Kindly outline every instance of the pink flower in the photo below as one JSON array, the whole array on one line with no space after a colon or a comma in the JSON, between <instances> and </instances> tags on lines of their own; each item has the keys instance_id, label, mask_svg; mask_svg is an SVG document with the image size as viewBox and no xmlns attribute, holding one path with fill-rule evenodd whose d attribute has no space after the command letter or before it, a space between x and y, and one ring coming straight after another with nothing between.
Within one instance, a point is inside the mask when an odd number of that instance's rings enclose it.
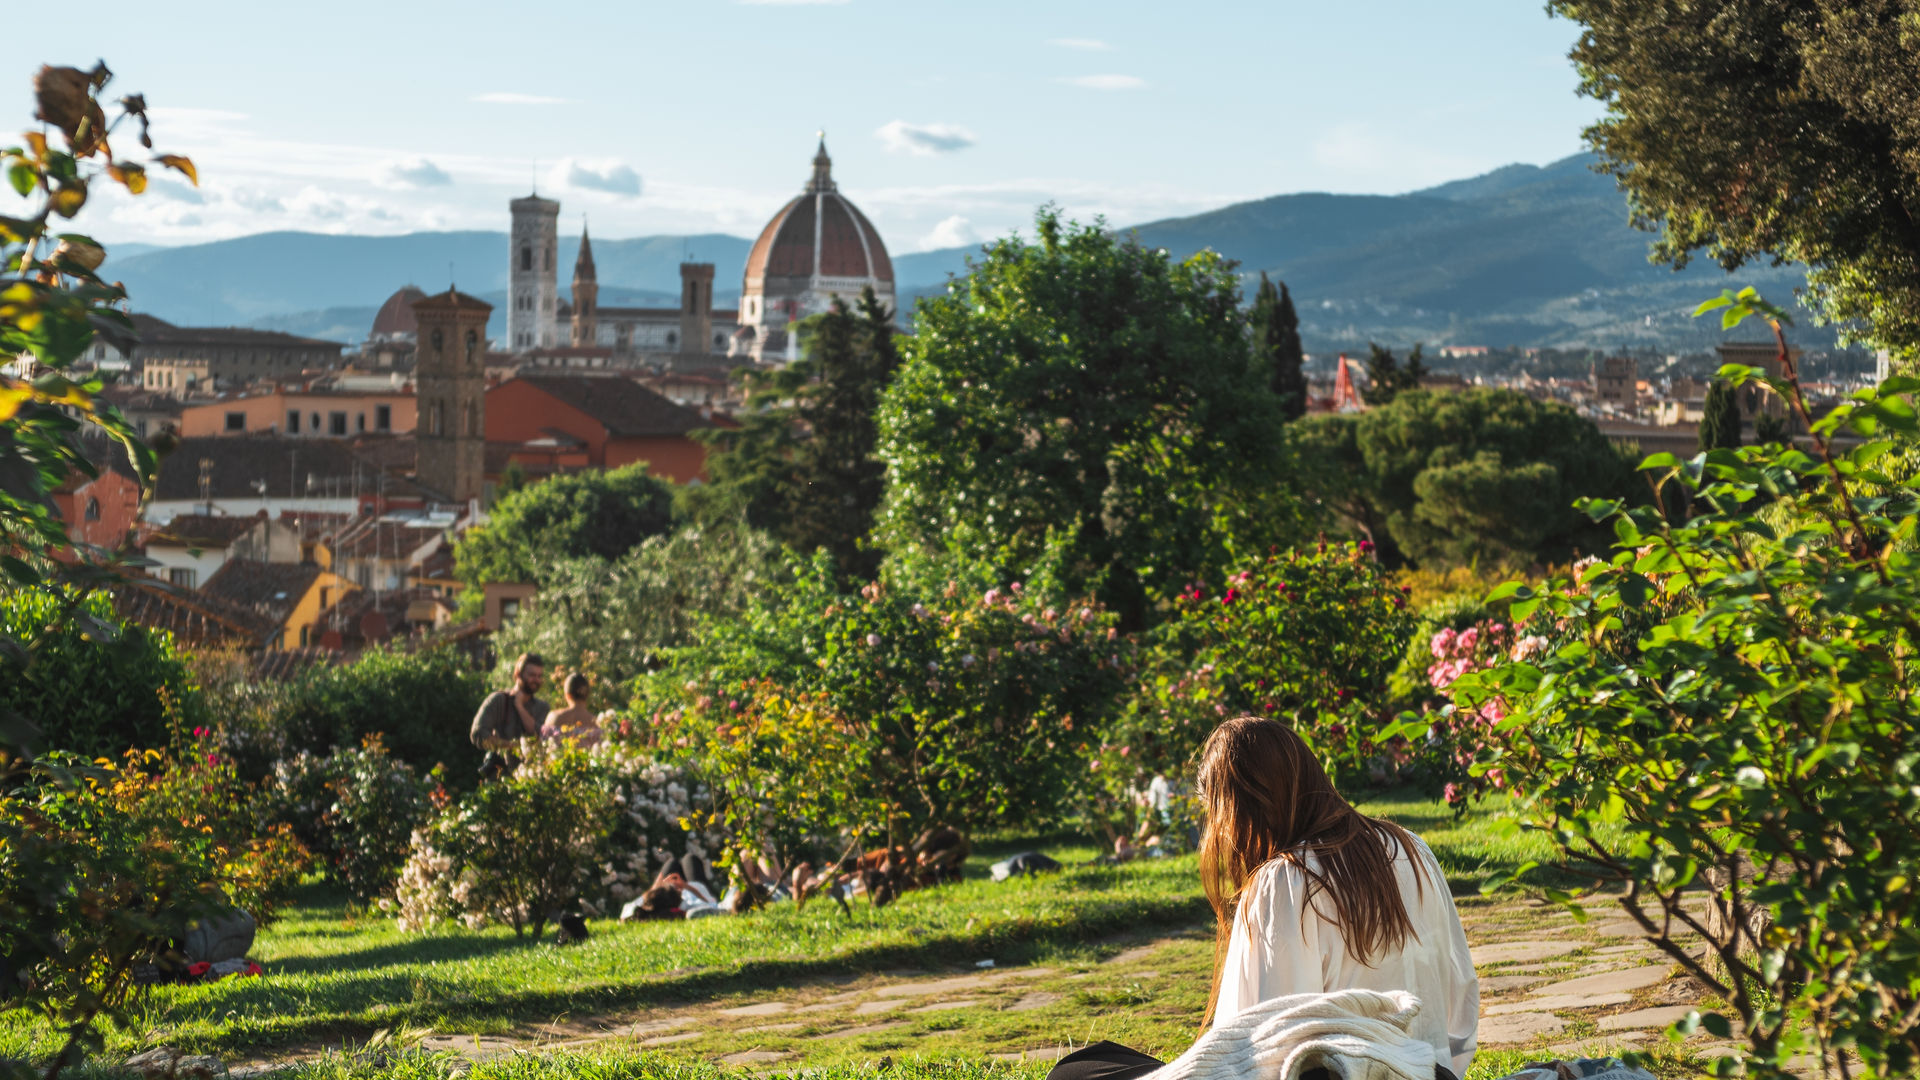
<instances>
[{"instance_id":1,"label":"pink flower","mask_svg":"<svg viewBox=\"0 0 1920 1080\"><path fill-rule=\"evenodd\" d=\"M983 597L983 603L990 606L996 603L1000 596L1000 592L997 588L993 588L986 591Z\"/></svg>"},{"instance_id":2,"label":"pink flower","mask_svg":"<svg viewBox=\"0 0 1920 1080\"><path fill-rule=\"evenodd\" d=\"M1119 755L1126 758L1130 753L1130 746L1123 746L1119 748Z\"/></svg>"},{"instance_id":3,"label":"pink flower","mask_svg":"<svg viewBox=\"0 0 1920 1080\"><path fill-rule=\"evenodd\" d=\"M921 603L915 603L911 610L913 615L917 617L924 618L928 616L928 609Z\"/></svg>"},{"instance_id":4,"label":"pink flower","mask_svg":"<svg viewBox=\"0 0 1920 1080\"><path fill-rule=\"evenodd\" d=\"M1451 805L1455 804L1461 800L1462 794L1461 790L1456 783L1449 782L1445 786L1444 793L1444 797L1447 804Z\"/></svg>"},{"instance_id":5,"label":"pink flower","mask_svg":"<svg viewBox=\"0 0 1920 1080\"><path fill-rule=\"evenodd\" d=\"M1221 604L1232 604L1238 599L1239 593L1235 588L1229 587L1221 599Z\"/></svg>"},{"instance_id":6,"label":"pink flower","mask_svg":"<svg viewBox=\"0 0 1920 1080\"><path fill-rule=\"evenodd\" d=\"M1019 582L1013 582L1010 586L1011 591L1018 593L1018 592L1022 591L1023 585Z\"/></svg>"},{"instance_id":7,"label":"pink flower","mask_svg":"<svg viewBox=\"0 0 1920 1080\"><path fill-rule=\"evenodd\" d=\"M1452 648L1457 634L1450 628L1444 628L1433 636L1430 642L1430 650L1436 659L1445 659Z\"/></svg>"},{"instance_id":8,"label":"pink flower","mask_svg":"<svg viewBox=\"0 0 1920 1080\"><path fill-rule=\"evenodd\" d=\"M869 647L877 647L881 645L882 640L879 634L870 633L866 637L866 642Z\"/></svg>"},{"instance_id":9,"label":"pink flower","mask_svg":"<svg viewBox=\"0 0 1920 1080\"><path fill-rule=\"evenodd\" d=\"M211 765L218 765L220 761L219 755L214 753L209 753L206 758L207 763Z\"/></svg>"}]
</instances>

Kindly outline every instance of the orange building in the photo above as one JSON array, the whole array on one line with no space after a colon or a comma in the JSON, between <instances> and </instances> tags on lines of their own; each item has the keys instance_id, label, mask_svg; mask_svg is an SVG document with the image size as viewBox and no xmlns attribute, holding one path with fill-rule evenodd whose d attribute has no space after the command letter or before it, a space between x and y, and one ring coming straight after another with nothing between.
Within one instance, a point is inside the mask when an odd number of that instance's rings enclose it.
<instances>
[{"instance_id":1,"label":"orange building","mask_svg":"<svg viewBox=\"0 0 1920 1080\"><path fill-rule=\"evenodd\" d=\"M58 518L64 523L66 534L73 543L109 549L118 548L138 522L141 490L132 478L115 468L103 466L98 477L90 478L78 472L50 494ZM71 559L72 551L60 553L62 560Z\"/></svg>"},{"instance_id":2,"label":"orange building","mask_svg":"<svg viewBox=\"0 0 1920 1080\"><path fill-rule=\"evenodd\" d=\"M484 410L490 473L515 460L531 477L584 468L615 468L645 460L653 474L681 484L704 476L706 448L690 436L693 431L720 426L699 411L678 405L629 378L607 375L523 374L488 389Z\"/></svg>"},{"instance_id":3,"label":"orange building","mask_svg":"<svg viewBox=\"0 0 1920 1080\"><path fill-rule=\"evenodd\" d=\"M180 434L186 437L278 433L296 436L343 438L372 433L409 433L416 428L417 406L413 392L387 391L286 390L247 395L188 405L181 410Z\"/></svg>"}]
</instances>

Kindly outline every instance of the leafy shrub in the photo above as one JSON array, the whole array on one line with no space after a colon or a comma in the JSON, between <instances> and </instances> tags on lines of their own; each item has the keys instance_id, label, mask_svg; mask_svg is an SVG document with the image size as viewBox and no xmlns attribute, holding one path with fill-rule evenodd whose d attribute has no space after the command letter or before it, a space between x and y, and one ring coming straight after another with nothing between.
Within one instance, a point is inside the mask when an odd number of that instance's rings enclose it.
<instances>
[{"instance_id":1,"label":"leafy shrub","mask_svg":"<svg viewBox=\"0 0 1920 1080\"><path fill-rule=\"evenodd\" d=\"M412 653L375 646L350 665L309 670L266 704L259 718L268 726L258 734L273 746L275 759L300 753L325 754L337 747L357 747L366 736L380 734L391 755L423 772L443 763L449 783L467 785L476 774L481 756L467 738L472 716L484 696L484 679L456 649L431 648Z\"/></svg>"},{"instance_id":2,"label":"leafy shrub","mask_svg":"<svg viewBox=\"0 0 1920 1080\"><path fill-rule=\"evenodd\" d=\"M695 753L718 743L761 694L810 704L853 725L854 738L835 744L838 794L884 815L866 824L876 833L939 822L965 828L1057 821L1125 682L1128 650L1118 642L1112 617L1092 603L1065 603L1017 583L977 592L954 581L935 591L910 581L870 583L854 595L838 591L831 561L818 556L794 567L792 581L761 593L742 617L706 626L700 644L677 655L673 666L642 681L636 708L669 739L684 740Z\"/></svg>"},{"instance_id":3,"label":"leafy shrub","mask_svg":"<svg viewBox=\"0 0 1920 1080\"><path fill-rule=\"evenodd\" d=\"M368 736L359 748L341 748L322 758L303 751L277 764L265 797L267 821L286 825L321 862L329 878L347 888L354 898L365 903L391 888L408 855L412 832L427 818L430 785L408 765L388 753L379 734Z\"/></svg>"},{"instance_id":4,"label":"leafy shrub","mask_svg":"<svg viewBox=\"0 0 1920 1080\"><path fill-rule=\"evenodd\" d=\"M715 849L714 836L682 827L681 821L710 817L712 799L692 778L625 745L600 745L586 751L565 743L524 740L519 750L523 763L508 777L486 783L443 807L412 837L410 853L389 906L404 930L424 930L444 920L457 919L472 929L498 922L538 938L550 918L575 905L596 915L643 892L662 865L689 852L705 855Z\"/></svg>"},{"instance_id":5,"label":"leafy shrub","mask_svg":"<svg viewBox=\"0 0 1920 1080\"><path fill-rule=\"evenodd\" d=\"M1365 541L1266 555L1242 563L1216 585L1192 585L1177 599L1176 616L1157 632L1146 674L1122 721L1115 727L1106 761L1111 782L1137 786L1153 774L1185 777L1202 742L1223 719L1244 714L1266 715L1292 723L1320 753L1333 775L1347 781L1379 779L1405 759L1405 747L1376 745L1370 734L1388 714L1387 681L1415 625L1403 595L1372 556L1372 544Z\"/></svg>"},{"instance_id":6,"label":"leafy shrub","mask_svg":"<svg viewBox=\"0 0 1920 1080\"><path fill-rule=\"evenodd\" d=\"M0 634L31 644L31 663L10 651L0 651L0 679L5 679L9 707L40 722L51 746L90 758L117 757L132 747L166 746L172 738L170 715L193 727L200 719L198 697L187 665L166 635L119 622L106 593L84 596L53 590L19 589L0 592Z\"/></svg>"},{"instance_id":7,"label":"leafy shrub","mask_svg":"<svg viewBox=\"0 0 1920 1080\"><path fill-rule=\"evenodd\" d=\"M1909 1075L1920 1062L1920 928L1916 928L1920 737L1912 665L1920 640L1920 566L1904 543L1920 520L1913 487L1877 470L1891 432L1910 440L1920 433L1906 395L1920 382L1896 378L1812 424L1814 453L1777 447L1712 450L1687 462L1655 454L1642 468L1691 494L1696 516L1677 526L1651 511L1592 501L1584 509L1620 538L1612 557L1537 592L1511 583L1513 611L1563 629L1555 645L1461 678L1453 687L1462 708L1504 699L1503 737L1477 767L1504 770L1528 792L1530 817L1555 835L1571 863L1604 885L1628 887L1619 902L1668 955L1730 1004L1745 1032L1748 1075L1782 1075L1787 1059L1811 1045L1831 1068L1844 1049L1867 1076ZM1786 378L1767 381L1807 420L1789 357ZM1842 454L1828 440L1845 423L1868 440ZM1728 1018L1713 1014L1681 1023L1728 1035ZM1722 376L1746 382L1755 372L1730 365ZM1676 938L1689 931L1706 940L1706 952ZM1617 835L1595 828L1602 818L1619 821ZM1729 1059L1717 1067L1726 1076L1742 1066Z\"/></svg>"},{"instance_id":8,"label":"leafy shrub","mask_svg":"<svg viewBox=\"0 0 1920 1080\"><path fill-rule=\"evenodd\" d=\"M485 525L468 531L455 547L456 578L470 587L462 597L463 610L478 603L481 585L491 582L534 582L543 568L555 559L584 558L615 559L646 538L667 531L672 521L672 487L649 473L644 462L618 468L557 475L506 494L497 500Z\"/></svg>"}]
</instances>

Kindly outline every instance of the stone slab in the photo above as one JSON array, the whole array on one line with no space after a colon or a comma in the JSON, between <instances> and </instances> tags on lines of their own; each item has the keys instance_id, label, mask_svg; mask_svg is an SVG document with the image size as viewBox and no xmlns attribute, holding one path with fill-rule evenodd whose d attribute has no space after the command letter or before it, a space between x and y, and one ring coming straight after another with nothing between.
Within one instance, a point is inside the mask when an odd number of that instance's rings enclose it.
<instances>
[{"instance_id":1,"label":"stone slab","mask_svg":"<svg viewBox=\"0 0 1920 1080\"><path fill-rule=\"evenodd\" d=\"M1156 944L1129 948L1102 962L1112 964L1124 964L1144 959L1158 952L1162 946Z\"/></svg>"},{"instance_id":2,"label":"stone slab","mask_svg":"<svg viewBox=\"0 0 1920 1080\"><path fill-rule=\"evenodd\" d=\"M1534 963L1569 954L1581 946L1576 942L1538 940L1506 942L1470 949L1476 966L1516 962Z\"/></svg>"},{"instance_id":3,"label":"stone slab","mask_svg":"<svg viewBox=\"0 0 1920 1080\"><path fill-rule=\"evenodd\" d=\"M1551 983L1530 992L1537 996L1623 993L1656 985L1667 980L1671 969L1669 965L1657 964L1599 973Z\"/></svg>"},{"instance_id":4,"label":"stone slab","mask_svg":"<svg viewBox=\"0 0 1920 1080\"><path fill-rule=\"evenodd\" d=\"M1048 968L1027 968L995 972L991 974L972 975L910 983L900 983L875 989L872 995L883 998L946 994L989 989L1009 980L1040 977L1054 973Z\"/></svg>"},{"instance_id":5,"label":"stone slab","mask_svg":"<svg viewBox=\"0 0 1920 1080\"><path fill-rule=\"evenodd\" d=\"M1597 1008L1631 1003L1631 995L1624 993L1582 995L1557 995L1534 997L1516 1002L1490 1006L1483 1009L1483 1015L1490 1016L1522 1013L1531 1010L1569 1010Z\"/></svg>"},{"instance_id":6,"label":"stone slab","mask_svg":"<svg viewBox=\"0 0 1920 1080\"><path fill-rule=\"evenodd\" d=\"M1637 943L1604 947L1593 950L1592 955L1608 957L1617 956L1626 956L1638 953L1651 955L1656 951L1649 945Z\"/></svg>"},{"instance_id":7,"label":"stone slab","mask_svg":"<svg viewBox=\"0 0 1920 1080\"><path fill-rule=\"evenodd\" d=\"M907 1003L903 998L862 1003L853 1010L855 1015L865 1016L883 1013L899 1008Z\"/></svg>"},{"instance_id":8,"label":"stone slab","mask_svg":"<svg viewBox=\"0 0 1920 1080\"><path fill-rule=\"evenodd\" d=\"M1063 995L1051 992L1034 992L1026 995L1005 1010L1009 1012L1023 1012L1036 1010L1063 1000Z\"/></svg>"},{"instance_id":9,"label":"stone slab","mask_svg":"<svg viewBox=\"0 0 1920 1080\"><path fill-rule=\"evenodd\" d=\"M1596 1023L1600 1031L1614 1031L1644 1029L1662 1030L1687 1016L1695 1007L1688 1005L1674 1005L1640 1009L1599 1018Z\"/></svg>"},{"instance_id":10,"label":"stone slab","mask_svg":"<svg viewBox=\"0 0 1920 1080\"><path fill-rule=\"evenodd\" d=\"M792 1010L793 1006L789 1002L772 1001L720 1010L719 1016L754 1017L778 1015Z\"/></svg>"},{"instance_id":11,"label":"stone slab","mask_svg":"<svg viewBox=\"0 0 1920 1080\"><path fill-rule=\"evenodd\" d=\"M798 1013L811 1013L841 1010L845 1008L845 1003L829 1001L821 1003L802 1007L794 1011Z\"/></svg>"},{"instance_id":12,"label":"stone slab","mask_svg":"<svg viewBox=\"0 0 1920 1080\"><path fill-rule=\"evenodd\" d=\"M968 1008L980 1004L981 999L962 999L931 1003L906 1010L913 1013L929 1013Z\"/></svg>"},{"instance_id":13,"label":"stone slab","mask_svg":"<svg viewBox=\"0 0 1920 1080\"><path fill-rule=\"evenodd\" d=\"M1592 933L1602 937L1615 938L1645 938L1645 930L1638 923L1631 920L1613 920L1588 927Z\"/></svg>"},{"instance_id":14,"label":"stone slab","mask_svg":"<svg viewBox=\"0 0 1920 1080\"><path fill-rule=\"evenodd\" d=\"M738 1034L751 1034L774 1033L798 1030L804 1028L806 1024L795 1022L769 1025L740 1029Z\"/></svg>"},{"instance_id":15,"label":"stone slab","mask_svg":"<svg viewBox=\"0 0 1920 1080\"><path fill-rule=\"evenodd\" d=\"M630 1037L639 1037L655 1033L669 1031L693 1022L693 1017L680 1016L636 1022L623 1033Z\"/></svg>"},{"instance_id":16,"label":"stone slab","mask_svg":"<svg viewBox=\"0 0 1920 1080\"><path fill-rule=\"evenodd\" d=\"M695 1032L650 1038L642 1041L639 1045L647 1047L668 1045L701 1038L703 1033Z\"/></svg>"},{"instance_id":17,"label":"stone slab","mask_svg":"<svg viewBox=\"0 0 1920 1080\"><path fill-rule=\"evenodd\" d=\"M785 1052L752 1050L754 1051L744 1051L726 1055L718 1059L721 1063L738 1066L766 1063L781 1060L791 1055Z\"/></svg>"},{"instance_id":18,"label":"stone slab","mask_svg":"<svg viewBox=\"0 0 1920 1080\"><path fill-rule=\"evenodd\" d=\"M1545 981L1544 977L1536 975L1517 975L1506 975L1483 976L1477 979L1482 997L1523 990L1540 984Z\"/></svg>"},{"instance_id":19,"label":"stone slab","mask_svg":"<svg viewBox=\"0 0 1920 1080\"><path fill-rule=\"evenodd\" d=\"M1555 1035L1564 1030L1566 1021L1549 1013L1537 1012L1520 1012L1506 1015L1481 1019L1477 1029L1478 1042L1483 1046L1490 1045L1529 1043L1546 1036Z\"/></svg>"},{"instance_id":20,"label":"stone slab","mask_svg":"<svg viewBox=\"0 0 1920 1080\"><path fill-rule=\"evenodd\" d=\"M815 1037L820 1039L849 1037L876 1033L906 1026L906 1021L893 1021L846 1028L824 1033Z\"/></svg>"}]
</instances>

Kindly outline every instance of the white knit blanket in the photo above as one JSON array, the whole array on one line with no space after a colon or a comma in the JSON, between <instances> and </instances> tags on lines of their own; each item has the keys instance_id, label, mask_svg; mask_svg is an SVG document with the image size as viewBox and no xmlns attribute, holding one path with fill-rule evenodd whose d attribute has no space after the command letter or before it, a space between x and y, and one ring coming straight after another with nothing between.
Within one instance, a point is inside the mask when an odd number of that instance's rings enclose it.
<instances>
[{"instance_id":1,"label":"white knit blanket","mask_svg":"<svg viewBox=\"0 0 1920 1080\"><path fill-rule=\"evenodd\" d=\"M1338 1080L1434 1080L1437 1051L1430 1043L1411 1037L1406 1030L1422 1006L1409 992L1346 991L1293 995L1267 1000L1210 1029L1185 1053L1141 1080L1296 1080L1303 1070L1325 1066Z\"/></svg>"}]
</instances>

